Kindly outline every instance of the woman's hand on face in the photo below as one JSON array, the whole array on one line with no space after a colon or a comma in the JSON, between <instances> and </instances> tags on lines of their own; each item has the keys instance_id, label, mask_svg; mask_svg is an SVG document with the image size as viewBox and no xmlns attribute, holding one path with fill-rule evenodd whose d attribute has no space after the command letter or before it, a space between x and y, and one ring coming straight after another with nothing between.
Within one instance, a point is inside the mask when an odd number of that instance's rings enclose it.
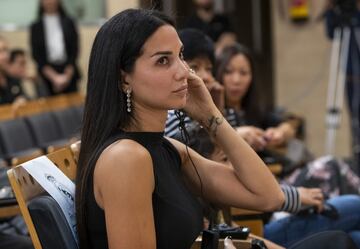
<instances>
[{"instance_id":1,"label":"woman's hand on face","mask_svg":"<svg viewBox=\"0 0 360 249\"><path fill-rule=\"evenodd\" d=\"M202 79L198 76L197 76L195 72L189 68L187 64L186 65L189 70L189 76L187 80L188 84L188 93L186 106L184 108L185 112L192 118L203 124L207 123L209 117L213 116L217 116L221 115L219 111L213 101L211 96Z\"/></svg>"},{"instance_id":2,"label":"woman's hand on face","mask_svg":"<svg viewBox=\"0 0 360 249\"><path fill-rule=\"evenodd\" d=\"M237 127L236 130L241 137L256 151L259 151L264 149L267 144L267 142L265 139L265 134L264 130L258 128L253 126L240 126L242 127Z\"/></svg>"},{"instance_id":3,"label":"woman's hand on face","mask_svg":"<svg viewBox=\"0 0 360 249\"><path fill-rule=\"evenodd\" d=\"M267 140L269 145L274 146L279 146L286 142L284 141L286 140L284 132L280 129L274 128L268 128L267 130L266 128L265 135L264 133L266 140Z\"/></svg>"},{"instance_id":4,"label":"woman's hand on face","mask_svg":"<svg viewBox=\"0 0 360 249\"><path fill-rule=\"evenodd\" d=\"M318 212L321 212L323 209L323 205L324 197L322 192L321 189L317 188L310 188L298 187L297 189L300 196L300 200L302 205L312 206L316 206Z\"/></svg>"}]
</instances>

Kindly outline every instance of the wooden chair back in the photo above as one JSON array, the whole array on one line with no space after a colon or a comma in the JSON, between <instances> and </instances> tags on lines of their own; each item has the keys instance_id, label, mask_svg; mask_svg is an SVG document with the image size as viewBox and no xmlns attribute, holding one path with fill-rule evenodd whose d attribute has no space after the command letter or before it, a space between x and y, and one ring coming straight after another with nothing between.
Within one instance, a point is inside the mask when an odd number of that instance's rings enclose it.
<instances>
[{"instance_id":1,"label":"wooden chair back","mask_svg":"<svg viewBox=\"0 0 360 249\"><path fill-rule=\"evenodd\" d=\"M26 224L35 249L42 249L42 247L37 233L32 219L27 206L27 203L36 197L42 195L45 191L38 183L22 166L23 165L19 165L7 171L9 180L16 197L21 213L24 219ZM76 170L76 164L74 160L73 155L70 148L65 148L47 155L47 156L64 174L72 180L76 179L75 178Z\"/></svg>"}]
</instances>

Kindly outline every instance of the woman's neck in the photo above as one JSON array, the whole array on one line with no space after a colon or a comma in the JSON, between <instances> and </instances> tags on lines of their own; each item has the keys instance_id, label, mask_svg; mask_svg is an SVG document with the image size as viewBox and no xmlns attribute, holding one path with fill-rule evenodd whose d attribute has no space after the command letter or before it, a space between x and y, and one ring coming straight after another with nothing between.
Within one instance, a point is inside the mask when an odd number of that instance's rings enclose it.
<instances>
[{"instance_id":1,"label":"woman's neck","mask_svg":"<svg viewBox=\"0 0 360 249\"><path fill-rule=\"evenodd\" d=\"M124 130L131 132L163 132L165 128L165 125L167 117L167 111L165 110L158 110L146 108L144 108L140 106L136 106L135 108L134 115L134 120L135 120L132 125L131 125L127 128Z\"/></svg>"}]
</instances>

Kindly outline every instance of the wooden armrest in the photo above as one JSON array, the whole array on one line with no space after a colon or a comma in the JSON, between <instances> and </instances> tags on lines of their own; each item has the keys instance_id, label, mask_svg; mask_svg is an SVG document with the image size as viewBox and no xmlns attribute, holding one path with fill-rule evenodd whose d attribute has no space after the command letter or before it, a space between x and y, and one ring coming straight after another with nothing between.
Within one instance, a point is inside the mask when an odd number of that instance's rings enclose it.
<instances>
[{"instance_id":1,"label":"wooden armrest","mask_svg":"<svg viewBox=\"0 0 360 249\"><path fill-rule=\"evenodd\" d=\"M281 174L283 170L283 166L281 164L277 163L273 164L269 164L267 165L270 170L272 173L273 174L276 176L280 175Z\"/></svg>"},{"instance_id":2,"label":"wooden armrest","mask_svg":"<svg viewBox=\"0 0 360 249\"><path fill-rule=\"evenodd\" d=\"M48 146L46 150L47 152L47 154L52 153L58 150L66 147L68 145L51 145L49 146Z\"/></svg>"},{"instance_id":3,"label":"wooden armrest","mask_svg":"<svg viewBox=\"0 0 360 249\"><path fill-rule=\"evenodd\" d=\"M14 216L20 214L20 210L18 205L11 205L13 206L0 207L0 218L5 218Z\"/></svg>"},{"instance_id":4,"label":"wooden armrest","mask_svg":"<svg viewBox=\"0 0 360 249\"><path fill-rule=\"evenodd\" d=\"M234 246L238 249L251 249L251 239L246 239L248 240L233 240L233 242ZM194 243L191 248L192 249L201 249L201 243L202 239L201 236L199 236ZM224 239L219 239L219 245L218 249L224 249Z\"/></svg>"},{"instance_id":5,"label":"wooden armrest","mask_svg":"<svg viewBox=\"0 0 360 249\"><path fill-rule=\"evenodd\" d=\"M233 206L230 210L232 221L236 223L238 226L249 227L252 233L259 236L263 236L263 222L262 217L263 213L258 211L243 209L237 208L233 208Z\"/></svg>"},{"instance_id":6,"label":"wooden armrest","mask_svg":"<svg viewBox=\"0 0 360 249\"><path fill-rule=\"evenodd\" d=\"M29 154L21 156L15 157L14 156L11 160L11 165L14 166L18 165L25 162L40 156L44 154L43 153L41 149L37 150L35 150L35 151Z\"/></svg>"},{"instance_id":7,"label":"wooden armrest","mask_svg":"<svg viewBox=\"0 0 360 249\"><path fill-rule=\"evenodd\" d=\"M246 216L253 215L260 215L263 213L258 211L245 209L231 207L231 213L233 216L236 215L242 215Z\"/></svg>"}]
</instances>

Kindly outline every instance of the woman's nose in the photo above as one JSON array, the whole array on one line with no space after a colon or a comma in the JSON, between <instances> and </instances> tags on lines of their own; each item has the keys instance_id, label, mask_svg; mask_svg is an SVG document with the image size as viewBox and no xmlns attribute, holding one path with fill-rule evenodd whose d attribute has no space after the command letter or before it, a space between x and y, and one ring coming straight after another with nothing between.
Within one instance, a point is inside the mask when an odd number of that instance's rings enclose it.
<instances>
[{"instance_id":1,"label":"woman's nose","mask_svg":"<svg viewBox=\"0 0 360 249\"><path fill-rule=\"evenodd\" d=\"M185 61L179 59L179 64L177 68L177 70L175 74L175 79L178 81L182 81L180 80L187 79L189 76L189 67L186 63Z\"/></svg>"}]
</instances>

